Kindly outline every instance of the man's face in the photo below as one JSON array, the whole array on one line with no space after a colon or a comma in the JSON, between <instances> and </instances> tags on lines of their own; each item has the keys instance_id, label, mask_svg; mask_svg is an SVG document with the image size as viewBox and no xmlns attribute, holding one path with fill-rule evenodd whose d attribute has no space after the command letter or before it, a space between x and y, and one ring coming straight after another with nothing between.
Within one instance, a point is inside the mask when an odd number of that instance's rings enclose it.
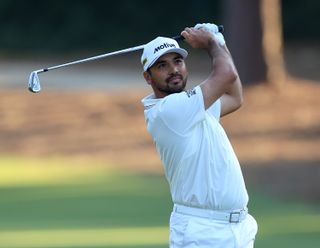
<instances>
[{"instance_id":1,"label":"man's face","mask_svg":"<svg viewBox=\"0 0 320 248\"><path fill-rule=\"evenodd\" d=\"M174 53L169 53L160 57L150 69L149 67L149 72L145 72L145 77L147 81L152 87L157 97L163 97L170 94L174 93L178 93L184 90L186 86L187 78L188 74L184 60L180 54Z\"/></svg>"}]
</instances>

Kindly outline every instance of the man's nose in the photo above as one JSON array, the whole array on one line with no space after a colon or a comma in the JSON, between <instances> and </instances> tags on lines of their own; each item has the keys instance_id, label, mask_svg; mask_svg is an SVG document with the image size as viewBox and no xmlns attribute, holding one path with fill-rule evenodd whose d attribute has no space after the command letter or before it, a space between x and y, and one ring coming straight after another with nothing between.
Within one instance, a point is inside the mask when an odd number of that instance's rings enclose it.
<instances>
[{"instance_id":1,"label":"man's nose","mask_svg":"<svg viewBox=\"0 0 320 248\"><path fill-rule=\"evenodd\" d=\"M179 72L179 70L178 66L174 65L176 64L171 64L170 67L170 73L176 74L175 73Z\"/></svg>"}]
</instances>

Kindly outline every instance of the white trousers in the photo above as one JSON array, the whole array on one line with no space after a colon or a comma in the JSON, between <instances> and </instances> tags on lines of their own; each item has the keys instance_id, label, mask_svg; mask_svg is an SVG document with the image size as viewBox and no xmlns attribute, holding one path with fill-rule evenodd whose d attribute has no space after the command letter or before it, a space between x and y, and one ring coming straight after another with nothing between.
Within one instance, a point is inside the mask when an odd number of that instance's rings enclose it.
<instances>
[{"instance_id":1,"label":"white trousers","mask_svg":"<svg viewBox=\"0 0 320 248\"><path fill-rule=\"evenodd\" d=\"M258 230L257 223L251 215L247 214L245 219L238 223L230 223L226 221L217 220L199 217L173 212L172 213L170 219L170 248L253 248L255 236Z\"/></svg>"}]
</instances>

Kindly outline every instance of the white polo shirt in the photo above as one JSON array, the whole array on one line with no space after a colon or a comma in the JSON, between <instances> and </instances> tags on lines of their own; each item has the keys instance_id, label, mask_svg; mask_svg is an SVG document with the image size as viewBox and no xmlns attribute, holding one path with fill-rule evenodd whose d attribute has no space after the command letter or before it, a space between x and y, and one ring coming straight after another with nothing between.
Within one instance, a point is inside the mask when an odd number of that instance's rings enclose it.
<instances>
[{"instance_id":1,"label":"white polo shirt","mask_svg":"<svg viewBox=\"0 0 320 248\"><path fill-rule=\"evenodd\" d=\"M226 134L219 122L221 109L221 105L220 100L216 101L211 107L205 110L203 97L201 88L198 86L193 89L188 91L170 95L164 98L155 99L153 94L146 97L142 100L145 108L144 112L148 131L152 136L164 167L165 174L169 184L173 202L179 204L194 207L217 210L229 210L240 209L247 206L248 200L248 196L240 166L237 158Z\"/></svg>"}]
</instances>

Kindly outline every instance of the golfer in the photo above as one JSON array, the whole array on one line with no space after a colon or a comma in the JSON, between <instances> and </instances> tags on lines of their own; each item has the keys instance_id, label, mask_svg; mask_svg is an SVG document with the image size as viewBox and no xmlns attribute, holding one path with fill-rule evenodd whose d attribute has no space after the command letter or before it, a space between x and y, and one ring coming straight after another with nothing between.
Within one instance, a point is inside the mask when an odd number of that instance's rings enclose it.
<instances>
[{"instance_id":1,"label":"golfer","mask_svg":"<svg viewBox=\"0 0 320 248\"><path fill-rule=\"evenodd\" d=\"M247 211L248 196L240 166L236 156L225 132L219 122L220 118L238 109L242 103L242 88L240 79L230 54L225 44L224 38L215 24L198 24L193 28L186 28L181 34L189 45L194 48L206 50L210 58L211 70L207 79L194 88L186 90L186 86L188 75L185 60L188 54L186 50L182 49L174 39L159 37L146 44L141 58L146 82L152 87L153 93L142 100L147 128L154 141L164 167L165 174L169 184L172 198L174 205L170 220L170 248L245 248L254 246L254 241L257 230L257 222Z\"/></svg>"}]
</instances>

